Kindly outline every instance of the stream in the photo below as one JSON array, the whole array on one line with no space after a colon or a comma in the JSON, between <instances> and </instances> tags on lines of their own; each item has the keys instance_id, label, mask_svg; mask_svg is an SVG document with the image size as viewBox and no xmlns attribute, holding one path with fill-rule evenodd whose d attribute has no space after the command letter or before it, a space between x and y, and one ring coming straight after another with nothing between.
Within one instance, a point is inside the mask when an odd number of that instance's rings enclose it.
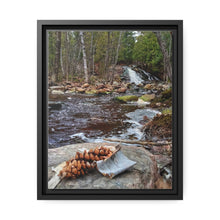
<instances>
[{"instance_id":1,"label":"stream","mask_svg":"<svg viewBox=\"0 0 220 220\"><path fill-rule=\"evenodd\" d=\"M58 147L71 144L90 142L102 142L104 138L115 138L135 140L141 140L144 135L140 128L147 122L143 120L145 115L151 120L159 111L138 104L138 102L124 103L115 102L114 97L120 94L102 95L72 94L56 95L49 94L48 126L49 138L49 148ZM126 67L124 73L134 85L138 85L146 80L129 67ZM148 81L155 80L152 75L149 74ZM135 95L140 96L144 93L140 91L135 93ZM129 95L129 93L123 95Z\"/></svg>"}]
</instances>

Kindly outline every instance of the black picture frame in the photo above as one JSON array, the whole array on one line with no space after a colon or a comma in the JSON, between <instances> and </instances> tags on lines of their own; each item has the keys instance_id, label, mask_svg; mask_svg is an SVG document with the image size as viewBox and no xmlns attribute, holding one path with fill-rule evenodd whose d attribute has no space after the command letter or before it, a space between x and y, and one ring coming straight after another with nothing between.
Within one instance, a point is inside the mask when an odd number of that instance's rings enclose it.
<instances>
[{"instance_id":1,"label":"black picture frame","mask_svg":"<svg viewBox=\"0 0 220 220\"><path fill-rule=\"evenodd\" d=\"M38 20L37 23L37 199L40 200L182 200L183 198L183 21L181 20ZM47 147L48 143L47 130L47 96L46 51L46 31L54 29L59 30L66 29L64 30L70 29L79 30L83 29L92 30L156 30L172 30L174 35L174 43L173 70L173 103L173 127L173 188L169 190L156 190L158 189L150 190L76 190L47 190Z\"/></svg>"}]
</instances>

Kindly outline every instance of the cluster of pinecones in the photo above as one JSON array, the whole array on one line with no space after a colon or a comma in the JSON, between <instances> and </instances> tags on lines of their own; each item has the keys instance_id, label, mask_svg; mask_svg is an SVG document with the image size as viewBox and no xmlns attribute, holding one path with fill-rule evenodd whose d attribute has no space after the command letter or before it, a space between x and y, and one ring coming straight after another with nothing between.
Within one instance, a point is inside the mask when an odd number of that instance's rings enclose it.
<instances>
[{"instance_id":1,"label":"cluster of pinecones","mask_svg":"<svg viewBox=\"0 0 220 220\"><path fill-rule=\"evenodd\" d=\"M70 178L70 177L74 179L82 175L84 175L88 173L88 172L96 167L96 161L103 160L110 157L112 154L113 153L109 148L105 147L102 147L98 148L98 147L94 149L91 149L88 151L85 150L83 153L76 152L76 153L75 157L67 161L66 160L66 164L60 172L59 175L62 178Z\"/></svg>"}]
</instances>

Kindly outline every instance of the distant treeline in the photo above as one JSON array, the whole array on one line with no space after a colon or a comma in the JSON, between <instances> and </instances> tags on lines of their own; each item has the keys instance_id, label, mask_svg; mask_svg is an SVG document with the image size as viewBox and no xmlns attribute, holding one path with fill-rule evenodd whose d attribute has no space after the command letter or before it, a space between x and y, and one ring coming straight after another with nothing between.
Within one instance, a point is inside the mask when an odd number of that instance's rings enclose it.
<instances>
[{"instance_id":1,"label":"distant treeline","mask_svg":"<svg viewBox=\"0 0 220 220\"><path fill-rule=\"evenodd\" d=\"M83 78L87 83L93 75L97 75L109 82L113 82L115 71L116 64L122 64L126 65L133 64L137 65L152 73L158 73L163 74L163 79L166 80L171 79L172 73L172 32L155 32L145 31L141 32L133 31L93 31L89 32L75 31L50 31L48 34L48 40L49 52L48 63L49 77L51 82L56 82L65 80L69 80L73 81L78 78Z\"/></svg>"}]
</instances>

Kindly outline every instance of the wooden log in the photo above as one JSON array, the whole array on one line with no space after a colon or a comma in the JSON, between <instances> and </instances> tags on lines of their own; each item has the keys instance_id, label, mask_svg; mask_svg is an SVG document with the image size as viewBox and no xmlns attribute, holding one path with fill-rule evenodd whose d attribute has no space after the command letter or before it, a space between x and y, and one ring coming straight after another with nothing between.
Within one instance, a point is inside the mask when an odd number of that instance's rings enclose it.
<instances>
[{"instance_id":1,"label":"wooden log","mask_svg":"<svg viewBox=\"0 0 220 220\"><path fill-rule=\"evenodd\" d=\"M172 144L172 142L162 143L161 143L146 141L130 140L118 139L104 138L105 141L114 142L118 142L125 143L134 144L147 145L151 145L160 146L165 145Z\"/></svg>"}]
</instances>

